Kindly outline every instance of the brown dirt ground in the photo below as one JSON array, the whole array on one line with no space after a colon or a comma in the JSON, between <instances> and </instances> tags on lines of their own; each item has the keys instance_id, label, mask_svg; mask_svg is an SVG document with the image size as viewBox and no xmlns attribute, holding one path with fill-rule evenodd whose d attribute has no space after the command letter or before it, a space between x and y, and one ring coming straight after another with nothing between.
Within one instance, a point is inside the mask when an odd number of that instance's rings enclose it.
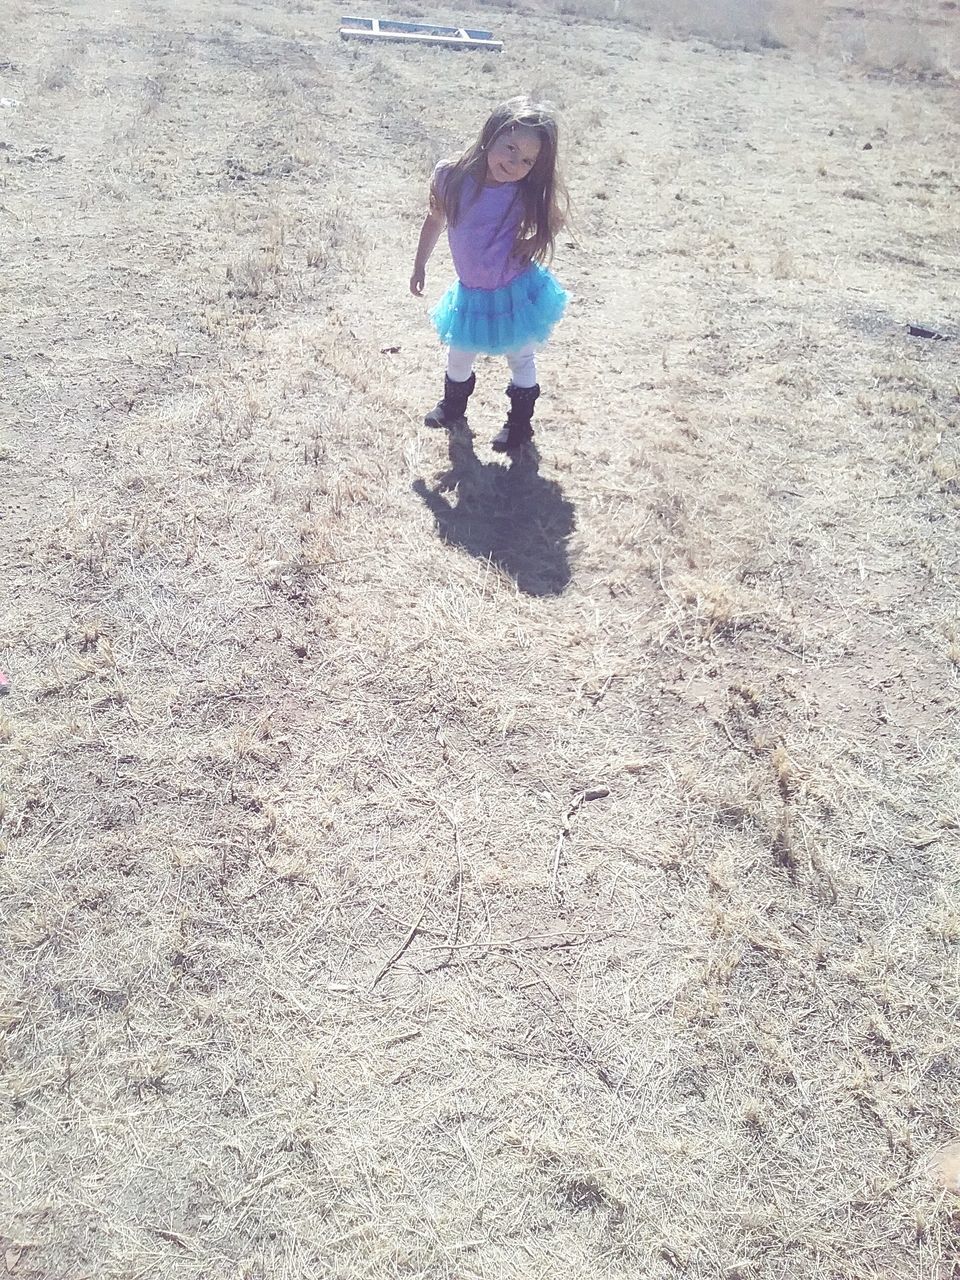
<instances>
[{"instance_id":1,"label":"brown dirt ground","mask_svg":"<svg viewBox=\"0 0 960 1280\"><path fill-rule=\"evenodd\" d=\"M21 1279L356 1277L803 1280L950 1280L960 1274L960 1199L929 1175L958 1128L960 564L960 353L956 344L909 337L911 321L958 334L958 6L954 2L877 8L569 3L475 9L507 43L502 57L342 45L333 4L68 0L61 6L7 0L0 44L0 213L4 246L1 665L12 681L0 718L4 774L0 1266ZM484 362L469 435L446 440L418 425L436 393L440 357L407 281L431 163L467 140L493 101L525 87L554 96L563 110L577 230L560 241L555 268L576 299L542 362L538 452L508 467L487 446L503 412L503 365ZM450 276L441 252L427 274L431 301Z\"/></svg>"}]
</instances>

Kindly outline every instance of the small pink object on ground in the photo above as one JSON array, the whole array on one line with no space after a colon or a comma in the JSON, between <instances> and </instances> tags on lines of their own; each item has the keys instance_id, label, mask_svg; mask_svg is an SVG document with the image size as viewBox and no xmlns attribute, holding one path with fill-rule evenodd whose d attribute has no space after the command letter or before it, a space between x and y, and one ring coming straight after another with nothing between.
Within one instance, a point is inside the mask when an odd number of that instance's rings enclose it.
<instances>
[{"instance_id":1,"label":"small pink object on ground","mask_svg":"<svg viewBox=\"0 0 960 1280\"><path fill-rule=\"evenodd\" d=\"M6 673L0 671L0 696L9 693L10 689L10 680Z\"/></svg>"}]
</instances>

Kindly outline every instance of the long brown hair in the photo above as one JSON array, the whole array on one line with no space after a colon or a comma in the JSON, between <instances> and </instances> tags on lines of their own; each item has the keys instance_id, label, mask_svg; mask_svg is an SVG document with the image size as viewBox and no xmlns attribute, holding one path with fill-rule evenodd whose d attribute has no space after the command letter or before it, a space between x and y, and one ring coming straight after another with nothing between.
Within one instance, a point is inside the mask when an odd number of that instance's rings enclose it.
<instances>
[{"instance_id":1,"label":"long brown hair","mask_svg":"<svg viewBox=\"0 0 960 1280\"><path fill-rule=\"evenodd\" d=\"M558 124L555 112L550 106L524 95L499 104L486 121L476 141L445 171L441 192L434 199L452 226L460 218L465 180L469 174L480 189L487 176L487 150L501 134L522 126L533 129L539 137L540 148L536 161L527 175L516 184L522 212L513 252L523 260L543 263L552 257L555 239L566 220L569 208L569 197L558 167Z\"/></svg>"}]
</instances>

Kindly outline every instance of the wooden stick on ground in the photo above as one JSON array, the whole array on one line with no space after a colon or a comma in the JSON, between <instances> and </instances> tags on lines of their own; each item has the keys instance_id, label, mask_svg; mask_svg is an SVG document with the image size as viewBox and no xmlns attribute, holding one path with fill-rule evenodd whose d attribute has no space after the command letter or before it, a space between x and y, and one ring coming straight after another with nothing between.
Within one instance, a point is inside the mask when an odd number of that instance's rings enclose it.
<instances>
[{"instance_id":1,"label":"wooden stick on ground","mask_svg":"<svg viewBox=\"0 0 960 1280\"><path fill-rule=\"evenodd\" d=\"M570 821L578 812L584 803L593 800L603 798L609 795L609 787L599 786L594 788L584 789L573 801L561 818L561 827L554 850L551 877L551 886L554 897L559 901L561 896L558 884L560 861L565 838L571 831Z\"/></svg>"},{"instance_id":2,"label":"wooden stick on ground","mask_svg":"<svg viewBox=\"0 0 960 1280\"><path fill-rule=\"evenodd\" d=\"M461 920L464 883L464 876L460 842L460 831L459 824L449 809L434 797L434 805L452 826L454 853L457 865L457 891L454 920L448 938L449 954L438 967L445 967L450 961L459 941Z\"/></svg>"},{"instance_id":3,"label":"wooden stick on ground","mask_svg":"<svg viewBox=\"0 0 960 1280\"><path fill-rule=\"evenodd\" d=\"M392 954L379 971L368 989L372 991L389 970L404 953L414 938L418 930L426 911L426 904L399 948Z\"/></svg>"}]
</instances>

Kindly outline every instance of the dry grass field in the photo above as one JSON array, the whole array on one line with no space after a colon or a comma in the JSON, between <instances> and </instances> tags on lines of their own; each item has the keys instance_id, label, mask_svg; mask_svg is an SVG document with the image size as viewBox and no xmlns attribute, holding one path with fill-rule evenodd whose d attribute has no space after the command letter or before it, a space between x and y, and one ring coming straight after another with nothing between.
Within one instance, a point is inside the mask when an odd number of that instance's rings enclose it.
<instances>
[{"instance_id":1,"label":"dry grass field","mask_svg":"<svg viewBox=\"0 0 960 1280\"><path fill-rule=\"evenodd\" d=\"M542 0L453 10L403 3L394 16L479 21L506 41L502 56L342 44L329 0L6 0L0 20L0 235L3 247L0 667L11 677L2 712L0 1272L25 1280L612 1280L958 1280L960 1187L936 1154L960 1136L960 203L960 8L950 0L870 5ZM407 283L431 165L469 139L494 101L530 88L562 107L576 226L559 244L555 268L576 299L542 362L537 448L511 464L489 451L505 407L503 362L482 362L468 431L447 438L419 426L440 385L440 353ZM430 303L450 279L445 248L427 271ZM950 335L946 342L909 335L910 323Z\"/></svg>"}]
</instances>

